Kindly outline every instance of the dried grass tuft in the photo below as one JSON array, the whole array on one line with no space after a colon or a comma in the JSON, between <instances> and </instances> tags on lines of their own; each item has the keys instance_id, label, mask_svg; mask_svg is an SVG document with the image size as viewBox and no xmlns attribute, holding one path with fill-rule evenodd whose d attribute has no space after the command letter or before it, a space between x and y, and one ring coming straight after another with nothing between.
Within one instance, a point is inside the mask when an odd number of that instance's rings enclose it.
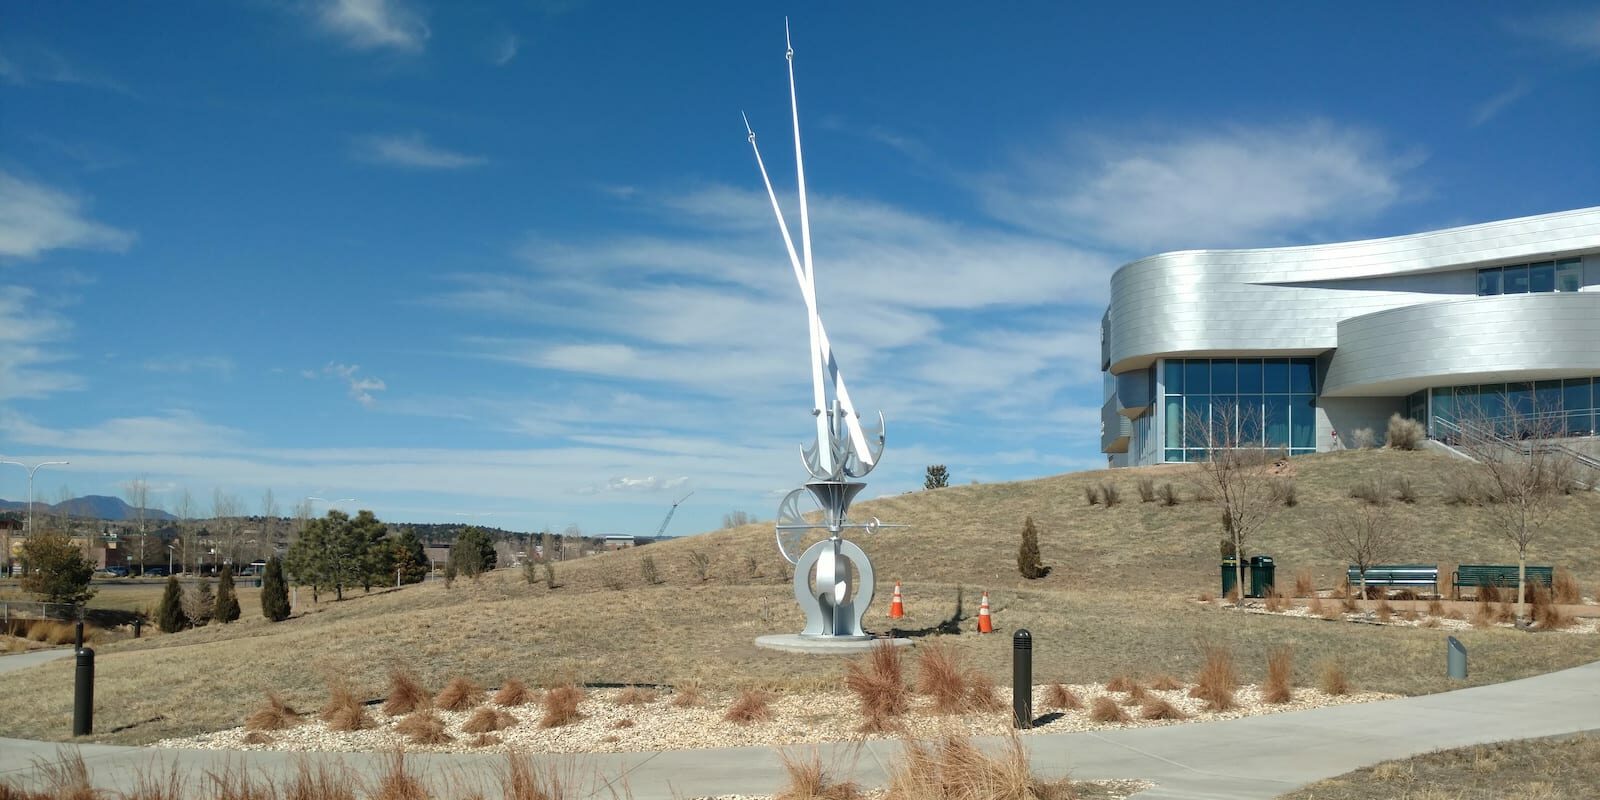
<instances>
[{"instance_id":1,"label":"dried grass tuft","mask_svg":"<svg viewBox=\"0 0 1600 800\"><path fill-rule=\"evenodd\" d=\"M389 673L390 688L382 708L383 713L390 716L398 716L408 714L416 710L430 707L432 702L430 693L410 670L396 669Z\"/></svg>"},{"instance_id":2,"label":"dried grass tuft","mask_svg":"<svg viewBox=\"0 0 1600 800\"><path fill-rule=\"evenodd\" d=\"M1301 598L1313 596L1315 593L1313 572L1308 569L1299 569L1295 574L1294 595Z\"/></svg>"},{"instance_id":3,"label":"dried grass tuft","mask_svg":"<svg viewBox=\"0 0 1600 800\"><path fill-rule=\"evenodd\" d=\"M1375 614L1378 621L1383 623L1387 623L1391 622L1394 615L1394 610L1388 601L1386 597L1380 597L1375 608Z\"/></svg>"},{"instance_id":4,"label":"dried grass tuft","mask_svg":"<svg viewBox=\"0 0 1600 800\"><path fill-rule=\"evenodd\" d=\"M904 664L899 648L886 643L875 645L867 654L846 664L846 685L857 697L865 722L863 728L877 733L890 727L889 719L905 714L910 708L909 695L904 676Z\"/></svg>"},{"instance_id":5,"label":"dried grass tuft","mask_svg":"<svg viewBox=\"0 0 1600 800\"><path fill-rule=\"evenodd\" d=\"M1167 673L1163 673L1158 675L1149 682L1149 687L1156 690L1167 691L1186 689L1187 685L1175 677Z\"/></svg>"},{"instance_id":6,"label":"dried grass tuft","mask_svg":"<svg viewBox=\"0 0 1600 800\"><path fill-rule=\"evenodd\" d=\"M541 728L553 728L570 724L580 719L579 705L585 696L583 690L571 684L550 688L544 695L542 702L544 713L539 724Z\"/></svg>"},{"instance_id":7,"label":"dried grass tuft","mask_svg":"<svg viewBox=\"0 0 1600 800\"><path fill-rule=\"evenodd\" d=\"M1267 702L1275 704L1286 704L1292 701L1293 697L1292 685L1293 661L1292 649L1287 646L1281 646L1269 651L1267 679L1262 693Z\"/></svg>"},{"instance_id":8,"label":"dried grass tuft","mask_svg":"<svg viewBox=\"0 0 1600 800\"><path fill-rule=\"evenodd\" d=\"M448 734L445 721L433 709L418 709L402 718L395 726L395 731L414 744L427 745L440 745L452 741L453 737Z\"/></svg>"},{"instance_id":9,"label":"dried grass tuft","mask_svg":"<svg viewBox=\"0 0 1600 800\"><path fill-rule=\"evenodd\" d=\"M1328 695L1341 696L1349 693L1350 687L1347 677L1341 664L1336 660L1330 660L1324 663L1320 678L1319 687L1321 691Z\"/></svg>"},{"instance_id":10,"label":"dried grass tuft","mask_svg":"<svg viewBox=\"0 0 1600 800\"><path fill-rule=\"evenodd\" d=\"M1001 711L1005 706L999 696L995 681L986 673L974 671L968 674L967 679L968 688L966 704L968 711L987 712Z\"/></svg>"},{"instance_id":11,"label":"dried grass tuft","mask_svg":"<svg viewBox=\"0 0 1600 800\"><path fill-rule=\"evenodd\" d=\"M1529 589L1530 616L1534 624L1541 630L1557 630L1571 626L1576 622L1572 617L1562 612L1559 606L1552 602L1551 592L1535 582Z\"/></svg>"},{"instance_id":12,"label":"dried grass tuft","mask_svg":"<svg viewBox=\"0 0 1600 800\"><path fill-rule=\"evenodd\" d=\"M442 710L455 711L464 711L482 703L485 695L483 688L471 680L461 676L457 676L451 679L435 698L435 705Z\"/></svg>"},{"instance_id":13,"label":"dried grass tuft","mask_svg":"<svg viewBox=\"0 0 1600 800\"><path fill-rule=\"evenodd\" d=\"M536 700L536 695L524 682L516 678L508 678L496 692L492 699L495 704L504 707L513 707L527 704Z\"/></svg>"},{"instance_id":14,"label":"dried grass tuft","mask_svg":"<svg viewBox=\"0 0 1600 800\"><path fill-rule=\"evenodd\" d=\"M967 674L959 653L943 641L920 647L917 665L916 691L933 698L935 711L940 714L961 714L967 709L968 691Z\"/></svg>"},{"instance_id":15,"label":"dried grass tuft","mask_svg":"<svg viewBox=\"0 0 1600 800\"><path fill-rule=\"evenodd\" d=\"M371 729L375 724L364 705L356 696L349 684L342 682L335 682L329 685L329 699L320 711L320 717L327 725L330 730L344 732Z\"/></svg>"},{"instance_id":16,"label":"dried grass tuft","mask_svg":"<svg viewBox=\"0 0 1600 800\"><path fill-rule=\"evenodd\" d=\"M636 723L632 718L623 718L612 723L609 727L614 730L628 729L635 727Z\"/></svg>"},{"instance_id":17,"label":"dried grass tuft","mask_svg":"<svg viewBox=\"0 0 1600 800\"><path fill-rule=\"evenodd\" d=\"M284 800L357 800L354 772L325 762L319 763L314 768L308 760L300 760L295 773L282 793Z\"/></svg>"},{"instance_id":18,"label":"dried grass tuft","mask_svg":"<svg viewBox=\"0 0 1600 800\"><path fill-rule=\"evenodd\" d=\"M430 800L430 794L420 779L405 768L405 754L401 751L396 751L390 758L384 771L379 777L377 785L370 795L370 800Z\"/></svg>"},{"instance_id":19,"label":"dried grass tuft","mask_svg":"<svg viewBox=\"0 0 1600 800\"><path fill-rule=\"evenodd\" d=\"M1291 605L1284 594L1275 585L1266 592L1264 599L1265 610L1271 613L1278 613L1283 611Z\"/></svg>"},{"instance_id":20,"label":"dried grass tuft","mask_svg":"<svg viewBox=\"0 0 1600 800\"><path fill-rule=\"evenodd\" d=\"M770 705L772 697L768 692L758 689L745 689L724 714L724 720L739 725L746 725L757 722L764 722L772 719L774 715Z\"/></svg>"},{"instance_id":21,"label":"dried grass tuft","mask_svg":"<svg viewBox=\"0 0 1600 800\"><path fill-rule=\"evenodd\" d=\"M1202 647L1202 666L1189 693L1191 697L1203 700L1210 711L1226 711L1235 707L1234 694L1238 685L1237 674L1231 652L1219 645L1211 644Z\"/></svg>"},{"instance_id":22,"label":"dried grass tuft","mask_svg":"<svg viewBox=\"0 0 1600 800\"><path fill-rule=\"evenodd\" d=\"M1157 697L1150 697L1144 701L1141 707L1140 716L1147 720L1180 720L1187 719L1188 715L1165 699Z\"/></svg>"},{"instance_id":23,"label":"dried grass tuft","mask_svg":"<svg viewBox=\"0 0 1600 800\"><path fill-rule=\"evenodd\" d=\"M262 705L246 718L244 727L250 731L272 731L285 730L301 724L301 715L294 709L276 692L268 692Z\"/></svg>"},{"instance_id":24,"label":"dried grass tuft","mask_svg":"<svg viewBox=\"0 0 1600 800\"><path fill-rule=\"evenodd\" d=\"M807 757L803 757L787 750L780 751L780 759L786 774L786 783L773 796L773 800L858 800L864 796L857 783L837 779L824 768L819 752L813 748Z\"/></svg>"},{"instance_id":25,"label":"dried grass tuft","mask_svg":"<svg viewBox=\"0 0 1600 800\"><path fill-rule=\"evenodd\" d=\"M1324 605L1320 596L1312 595L1307 606L1308 611L1311 615L1320 616L1324 613Z\"/></svg>"},{"instance_id":26,"label":"dried grass tuft","mask_svg":"<svg viewBox=\"0 0 1600 800\"><path fill-rule=\"evenodd\" d=\"M1105 683L1104 687L1105 691L1121 693L1128 692L1137 681L1129 675L1125 673L1116 676Z\"/></svg>"},{"instance_id":27,"label":"dried grass tuft","mask_svg":"<svg viewBox=\"0 0 1600 800\"><path fill-rule=\"evenodd\" d=\"M979 798L1036 798L1040 800L1067 800L1074 796L1070 782L1065 779L1047 781L1032 775L1027 754L1018 737L1012 735L998 753L989 755L978 749L964 736L947 737L935 744L909 740L903 744L904 752L891 769L884 800L975 800Z\"/></svg>"},{"instance_id":28,"label":"dried grass tuft","mask_svg":"<svg viewBox=\"0 0 1600 800\"><path fill-rule=\"evenodd\" d=\"M702 693L698 683L694 682L686 682L676 687L670 702L675 707L682 708L697 707L703 703Z\"/></svg>"},{"instance_id":29,"label":"dried grass tuft","mask_svg":"<svg viewBox=\"0 0 1600 800\"><path fill-rule=\"evenodd\" d=\"M1427 608L1427 614L1432 617L1442 617L1446 614L1442 602L1438 599L1433 599L1429 601Z\"/></svg>"},{"instance_id":30,"label":"dried grass tuft","mask_svg":"<svg viewBox=\"0 0 1600 800\"><path fill-rule=\"evenodd\" d=\"M1114 700L1108 696L1100 696L1095 699L1090 710L1090 719L1099 722L1128 722L1132 720L1124 709Z\"/></svg>"},{"instance_id":31,"label":"dried grass tuft","mask_svg":"<svg viewBox=\"0 0 1600 800\"><path fill-rule=\"evenodd\" d=\"M622 690L615 699L615 703L620 706L646 705L658 700L658 694L654 689L630 686Z\"/></svg>"},{"instance_id":32,"label":"dried grass tuft","mask_svg":"<svg viewBox=\"0 0 1600 800\"><path fill-rule=\"evenodd\" d=\"M1196 598L1199 602L1206 603L1212 603L1215 599L1215 595L1209 591L1201 591Z\"/></svg>"},{"instance_id":33,"label":"dried grass tuft","mask_svg":"<svg viewBox=\"0 0 1600 800\"><path fill-rule=\"evenodd\" d=\"M490 733L513 727L518 723L516 716L501 710L485 706L477 709L462 725L462 733L474 734Z\"/></svg>"},{"instance_id":34,"label":"dried grass tuft","mask_svg":"<svg viewBox=\"0 0 1600 800\"><path fill-rule=\"evenodd\" d=\"M1564 567L1557 567L1553 574L1552 591L1554 603L1570 605L1580 604L1582 600L1581 587L1573 574Z\"/></svg>"},{"instance_id":35,"label":"dried grass tuft","mask_svg":"<svg viewBox=\"0 0 1600 800\"><path fill-rule=\"evenodd\" d=\"M475 736L469 743L471 747L478 748L495 746L504 743L501 737L486 733Z\"/></svg>"},{"instance_id":36,"label":"dried grass tuft","mask_svg":"<svg viewBox=\"0 0 1600 800\"><path fill-rule=\"evenodd\" d=\"M1045 704L1052 710L1081 710L1084 706L1083 701L1070 689L1061 683L1055 683L1049 686L1045 694Z\"/></svg>"},{"instance_id":37,"label":"dried grass tuft","mask_svg":"<svg viewBox=\"0 0 1600 800\"><path fill-rule=\"evenodd\" d=\"M273 743L274 739L270 734L260 730L253 730L246 733L242 740L244 744L255 745L264 745Z\"/></svg>"},{"instance_id":38,"label":"dried grass tuft","mask_svg":"<svg viewBox=\"0 0 1600 800\"><path fill-rule=\"evenodd\" d=\"M513 750L507 753L507 765L499 774L501 797L505 800L564 800L583 796L586 792L580 791L570 770L538 766L528 754Z\"/></svg>"}]
</instances>

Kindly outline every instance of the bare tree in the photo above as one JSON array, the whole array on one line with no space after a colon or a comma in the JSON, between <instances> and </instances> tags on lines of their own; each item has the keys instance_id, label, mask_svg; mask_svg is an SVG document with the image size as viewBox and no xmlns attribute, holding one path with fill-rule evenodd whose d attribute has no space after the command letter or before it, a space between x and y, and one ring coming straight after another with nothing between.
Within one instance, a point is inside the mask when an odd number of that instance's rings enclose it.
<instances>
[{"instance_id":1,"label":"bare tree","mask_svg":"<svg viewBox=\"0 0 1600 800\"><path fill-rule=\"evenodd\" d=\"M293 534L296 541L303 534L314 512L311 499L303 499L295 505L293 513L294 517Z\"/></svg>"},{"instance_id":2,"label":"bare tree","mask_svg":"<svg viewBox=\"0 0 1600 800\"><path fill-rule=\"evenodd\" d=\"M1254 406L1241 407L1233 403L1218 402L1206 412L1190 411L1183 416L1186 446L1205 449L1188 478L1198 497L1209 497L1220 513L1225 544L1229 544L1235 557L1236 587L1244 587L1244 556L1246 543L1262 528L1281 506L1272 468L1277 453L1262 448L1264 427L1260 410Z\"/></svg>"},{"instance_id":3,"label":"bare tree","mask_svg":"<svg viewBox=\"0 0 1600 800\"><path fill-rule=\"evenodd\" d=\"M264 493L261 501L262 527L260 538L262 542L272 553L276 553L276 537L274 532L277 527L277 523L280 510L272 489L268 488Z\"/></svg>"},{"instance_id":4,"label":"bare tree","mask_svg":"<svg viewBox=\"0 0 1600 800\"><path fill-rule=\"evenodd\" d=\"M188 488L184 487L179 495L174 507L181 547L180 570L187 573L190 569L194 546L192 522L195 511L195 503L192 495Z\"/></svg>"},{"instance_id":5,"label":"bare tree","mask_svg":"<svg viewBox=\"0 0 1600 800\"><path fill-rule=\"evenodd\" d=\"M724 515L722 528L726 529L738 527L752 523L754 521L751 515L747 512L740 510L735 510Z\"/></svg>"},{"instance_id":6,"label":"bare tree","mask_svg":"<svg viewBox=\"0 0 1600 800\"><path fill-rule=\"evenodd\" d=\"M238 517L240 513L240 504L236 497L219 489L213 489L212 513L216 529L213 533L213 542L220 538L222 545L220 550L225 560L236 561L240 545L238 531Z\"/></svg>"},{"instance_id":7,"label":"bare tree","mask_svg":"<svg viewBox=\"0 0 1600 800\"><path fill-rule=\"evenodd\" d=\"M148 482L144 475L130 481L124 486L124 500L133 508L139 537L139 574L143 575L146 562L146 545L148 536L147 527L147 508L149 501L149 491Z\"/></svg>"},{"instance_id":8,"label":"bare tree","mask_svg":"<svg viewBox=\"0 0 1600 800\"><path fill-rule=\"evenodd\" d=\"M1575 483L1577 461L1571 452L1556 441L1563 435L1562 418L1558 413L1527 413L1508 400L1495 416L1484 412L1481 407L1466 409L1459 421L1456 445L1471 457L1488 493L1481 507L1496 531L1516 548L1518 563L1517 619L1525 621L1527 553Z\"/></svg>"},{"instance_id":9,"label":"bare tree","mask_svg":"<svg viewBox=\"0 0 1600 800\"><path fill-rule=\"evenodd\" d=\"M1366 573L1373 566L1393 559L1401 549L1403 536L1399 528L1393 524L1386 506L1360 502L1350 513L1337 512L1323 531L1323 546L1331 556L1348 561L1359 570L1359 597L1366 598Z\"/></svg>"}]
</instances>

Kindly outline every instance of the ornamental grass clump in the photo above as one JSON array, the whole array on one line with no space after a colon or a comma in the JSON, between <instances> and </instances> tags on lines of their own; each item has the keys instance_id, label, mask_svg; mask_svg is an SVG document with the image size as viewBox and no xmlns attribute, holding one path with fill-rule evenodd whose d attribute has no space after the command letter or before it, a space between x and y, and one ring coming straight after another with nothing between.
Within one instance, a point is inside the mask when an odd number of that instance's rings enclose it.
<instances>
[{"instance_id":1,"label":"ornamental grass clump","mask_svg":"<svg viewBox=\"0 0 1600 800\"><path fill-rule=\"evenodd\" d=\"M439 709L451 711L463 711L478 705L483 701L485 694L481 686L464 677L458 676L451 679L435 698L434 703Z\"/></svg>"},{"instance_id":2,"label":"ornamental grass clump","mask_svg":"<svg viewBox=\"0 0 1600 800\"><path fill-rule=\"evenodd\" d=\"M1045 695L1045 703L1048 708L1055 710L1081 710L1084 706L1083 701L1068 687L1059 683L1054 683L1047 688Z\"/></svg>"},{"instance_id":3,"label":"ornamental grass clump","mask_svg":"<svg viewBox=\"0 0 1600 800\"><path fill-rule=\"evenodd\" d=\"M1112 723L1124 723L1132 720L1126 712L1115 700L1108 696L1101 696L1096 698L1091 707L1090 714L1091 719L1097 722Z\"/></svg>"},{"instance_id":4,"label":"ornamental grass clump","mask_svg":"<svg viewBox=\"0 0 1600 800\"><path fill-rule=\"evenodd\" d=\"M856 695L864 719L863 730L879 733L893 726L891 720L905 714L910 708L909 695L904 676L904 664L899 648L887 643L879 643L866 654L846 664L846 686Z\"/></svg>"},{"instance_id":5,"label":"ornamental grass clump","mask_svg":"<svg viewBox=\"0 0 1600 800\"><path fill-rule=\"evenodd\" d=\"M1164 691L1179 690L1187 688L1186 684L1170 674L1163 673L1158 675L1149 682L1149 688Z\"/></svg>"},{"instance_id":6,"label":"ornamental grass clump","mask_svg":"<svg viewBox=\"0 0 1600 800\"><path fill-rule=\"evenodd\" d=\"M780 760L786 775L786 782L773 796L773 800L859 800L865 796L858 784L837 778L824 767L820 753L813 748L808 757L803 757L787 750L780 751Z\"/></svg>"},{"instance_id":7,"label":"ornamental grass clump","mask_svg":"<svg viewBox=\"0 0 1600 800\"><path fill-rule=\"evenodd\" d=\"M906 741L903 745L904 751L889 770L889 781L883 795L883 800L975 800L992 798L1010 800L1068 800L1076 796L1069 779L1047 780L1034 775L1028 762L1028 754L1017 736L1011 735L1003 746L991 755L978 748L966 736L949 736L937 742Z\"/></svg>"},{"instance_id":8,"label":"ornamental grass clump","mask_svg":"<svg viewBox=\"0 0 1600 800\"><path fill-rule=\"evenodd\" d=\"M1235 707L1234 694L1239 684L1232 655L1227 649L1219 645L1211 644L1202 647L1202 666L1189 693L1190 697L1202 700L1210 711L1226 711Z\"/></svg>"},{"instance_id":9,"label":"ornamental grass clump","mask_svg":"<svg viewBox=\"0 0 1600 800\"><path fill-rule=\"evenodd\" d=\"M367 712L364 705L356 696L349 683L337 680L329 684L329 699L320 711L320 717L332 731L346 732L375 728L375 723Z\"/></svg>"},{"instance_id":10,"label":"ornamental grass clump","mask_svg":"<svg viewBox=\"0 0 1600 800\"><path fill-rule=\"evenodd\" d=\"M418 709L431 707L432 699L429 692L411 671L400 669L393 669L389 676L389 691L382 708L383 713L390 716L398 716L408 714Z\"/></svg>"},{"instance_id":11,"label":"ornamental grass clump","mask_svg":"<svg viewBox=\"0 0 1600 800\"><path fill-rule=\"evenodd\" d=\"M454 740L447 731L446 723L438 713L430 708L421 708L406 715L395 725L395 731L406 738L410 743L429 746L444 744Z\"/></svg>"},{"instance_id":12,"label":"ornamental grass clump","mask_svg":"<svg viewBox=\"0 0 1600 800\"><path fill-rule=\"evenodd\" d=\"M644 705L657 701L658 695L654 689L630 686L622 690L613 701L620 706Z\"/></svg>"},{"instance_id":13,"label":"ornamental grass clump","mask_svg":"<svg viewBox=\"0 0 1600 800\"><path fill-rule=\"evenodd\" d=\"M1572 573L1563 567L1559 567L1554 570L1552 586L1553 601L1558 604L1573 605L1582 603L1582 597L1580 585Z\"/></svg>"},{"instance_id":14,"label":"ornamental grass clump","mask_svg":"<svg viewBox=\"0 0 1600 800\"><path fill-rule=\"evenodd\" d=\"M535 693L522 681L516 678L508 678L493 695L492 702L497 705L504 707L514 707L528 704L536 699Z\"/></svg>"},{"instance_id":15,"label":"ornamental grass clump","mask_svg":"<svg viewBox=\"0 0 1600 800\"><path fill-rule=\"evenodd\" d=\"M916 692L933 698L936 714L958 714L967 711L969 685L967 678L968 674L958 652L942 641L921 647L917 663Z\"/></svg>"},{"instance_id":16,"label":"ornamental grass clump","mask_svg":"<svg viewBox=\"0 0 1600 800\"><path fill-rule=\"evenodd\" d=\"M1268 675L1263 691L1264 700L1274 704L1286 704L1292 701L1292 667L1293 659L1292 650L1285 645L1273 649L1268 656Z\"/></svg>"},{"instance_id":17,"label":"ornamental grass clump","mask_svg":"<svg viewBox=\"0 0 1600 800\"><path fill-rule=\"evenodd\" d=\"M462 732L469 734L491 733L513 727L519 722L514 715L499 709L484 706L477 709L462 725Z\"/></svg>"},{"instance_id":18,"label":"ornamental grass clump","mask_svg":"<svg viewBox=\"0 0 1600 800\"><path fill-rule=\"evenodd\" d=\"M1350 687L1346 674L1341 664L1336 660L1329 660L1324 663L1320 676L1319 687L1323 693L1334 696L1341 696L1349 693Z\"/></svg>"},{"instance_id":19,"label":"ornamental grass clump","mask_svg":"<svg viewBox=\"0 0 1600 800\"><path fill-rule=\"evenodd\" d=\"M282 696L275 692L268 692L262 705L246 718L244 727L250 731L275 731L288 729L301 724L301 715L286 702Z\"/></svg>"},{"instance_id":20,"label":"ornamental grass clump","mask_svg":"<svg viewBox=\"0 0 1600 800\"><path fill-rule=\"evenodd\" d=\"M1188 718L1187 714L1167 700L1159 697L1149 697L1141 704L1140 715L1145 720L1183 720Z\"/></svg>"},{"instance_id":21,"label":"ornamental grass clump","mask_svg":"<svg viewBox=\"0 0 1600 800\"><path fill-rule=\"evenodd\" d=\"M744 689L724 714L724 720L739 725L744 725L771 720L774 715L771 705L772 696L767 692L759 689Z\"/></svg>"},{"instance_id":22,"label":"ornamental grass clump","mask_svg":"<svg viewBox=\"0 0 1600 800\"><path fill-rule=\"evenodd\" d=\"M578 707L584 696L583 690L573 684L569 684L549 689L545 692L542 702L544 713L539 723L540 728L551 728L564 726L577 721L582 717Z\"/></svg>"}]
</instances>

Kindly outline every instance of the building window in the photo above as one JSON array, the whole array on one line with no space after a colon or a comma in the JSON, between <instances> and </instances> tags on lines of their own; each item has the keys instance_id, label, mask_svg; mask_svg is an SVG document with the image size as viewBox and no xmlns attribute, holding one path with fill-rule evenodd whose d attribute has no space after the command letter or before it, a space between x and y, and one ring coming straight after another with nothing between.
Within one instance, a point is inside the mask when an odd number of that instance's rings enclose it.
<instances>
[{"instance_id":1,"label":"building window","mask_svg":"<svg viewBox=\"0 0 1600 800\"><path fill-rule=\"evenodd\" d=\"M1574 292L1582 290L1582 266L1579 257L1559 260L1491 268L1479 270L1477 293L1481 296L1505 294L1563 292Z\"/></svg>"},{"instance_id":2,"label":"building window","mask_svg":"<svg viewBox=\"0 0 1600 800\"><path fill-rule=\"evenodd\" d=\"M1162 409L1165 416L1165 461L1194 461L1207 459L1210 445L1281 449L1292 454L1316 452L1316 360L1312 358L1242 358L1238 359L1166 359L1163 366L1164 383ZM1232 431L1218 428L1225 420L1236 426Z\"/></svg>"},{"instance_id":3,"label":"building window","mask_svg":"<svg viewBox=\"0 0 1600 800\"><path fill-rule=\"evenodd\" d=\"M1452 426L1464 419L1478 419L1503 428L1509 433L1518 427L1513 417L1521 418L1524 427L1530 419L1556 427L1562 435L1574 437L1595 436L1600 430L1600 378L1577 378L1561 380L1439 387L1431 389L1431 415ZM1450 427L1441 428L1429 419L1430 434L1445 439ZM1412 398L1408 398L1408 411L1416 409Z\"/></svg>"}]
</instances>

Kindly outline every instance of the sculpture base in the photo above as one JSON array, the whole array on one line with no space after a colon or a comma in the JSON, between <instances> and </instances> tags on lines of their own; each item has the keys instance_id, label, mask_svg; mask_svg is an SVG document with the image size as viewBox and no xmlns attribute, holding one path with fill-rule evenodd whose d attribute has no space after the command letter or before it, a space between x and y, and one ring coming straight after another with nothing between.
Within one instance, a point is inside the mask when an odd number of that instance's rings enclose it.
<instances>
[{"instance_id":1,"label":"sculpture base","mask_svg":"<svg viewBox=\"0 0 1600 800\"><path fill-rule=\"evenodd\" d=\"M756 647L783 652L813 655L853 655L868 652L874 647L884 643L894 647L912 646L915 640L901 637L888 638L845 636L809 636L798 634L775 634L758 637L755 641Z\"/></svg>"}]
</instances>

